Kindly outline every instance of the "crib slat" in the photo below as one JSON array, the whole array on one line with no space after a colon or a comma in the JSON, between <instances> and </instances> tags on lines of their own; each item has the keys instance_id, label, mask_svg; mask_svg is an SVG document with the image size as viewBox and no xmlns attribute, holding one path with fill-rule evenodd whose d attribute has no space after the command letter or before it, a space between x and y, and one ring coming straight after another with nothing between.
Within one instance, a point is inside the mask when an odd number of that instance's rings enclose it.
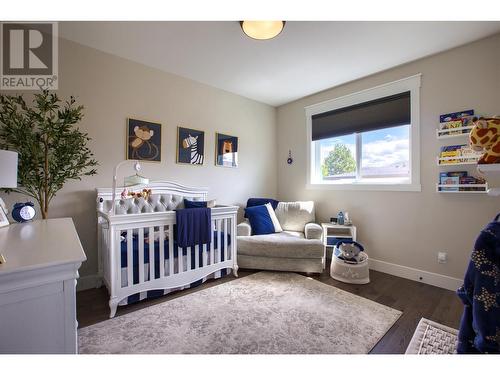
<instances>
[{"instance_id":1,"label":"crib slat","mask_svg":"<svg viewBox=\"0 0 500 375\"><path fill-rule=\"evenodd\" d=\"M203 250L202 257L202 267L204 267L206 266L208 262L207 261L207 244L203 244L202 247L202 252Z\"/></svg>"},{"instance_id":2,"label":"crib slat","mask_svg":"<svg viewBox=\"0 0 500 375\"><path fill-rule=\"evenodd\" d=\"M169 276L173 275L174 273L174 244L173 225L170 224L168 227L169 239Z\"/></svg>"},{"instance_id":3,"label":"crib slat","mask_svg":"<svg viewBox=\"0 0 500 375\"><path fill-rule=\"evenodd\" d=\"M191 254L194 247L192 246L191 246L187 248L186 266L186 270L189 271L191 268L191 258L192 258Z\"/></svg>"},{"instance_id":4,"label":"crib slat","mask_svg":"<svg viewBox=\"0 0 500 375\"><path fill-rule=\"evenodd\" d=\"M165 261L164 252L165 230L164 226L160 226L159 229L159 259L160 265L159 263L160 274L160 278L163 278L165 275L165 270L164 265Z\"/></svg>"},{"instance_id":5,"label":"crib slat","mask_svg":"<svg viewBox=\"0 0 500 375\"><path fill-rule=\"evenodd\" d=\"M228 240L227 242L228 236L228 231L227 233L228 227L227 223L228 219L226 217L224 220L223 218L224 228L223 234L224 240L224 261L227 261L228 259Z\"/></svg>"},{"instance_id":6,"label":"crib slat","mask_svg":"<svg viewBox=\"0 0 500 375\"><path fill-rule=\"evenodd\" d=\"M210 263L211 265L214 264L214 231L214 227L212 224L211 227L211 235L210 252ZM215 226L215 227L216 229L216 224ZM216 223L216 221L214 222Z\"/></svg>"},{"instance_id":7,"label":"crib slat","mask_svg":"<svg viewBox=\"0 0 500 375\"><path fill-rule=\"evenodd\" d=\"M183 248L182 248L178 246L178 273L180 273L184 272L183 263Z\"/></svg>"},{"instance_id":8,"label":"crib slat","mask_svg":"<svg viewBox=\"0 0 500 375\"><path fill-rule=\"evenodd\" d=\"M131 229L128 229L127 232L127 286L132 286L133 284L133 238L132 234L133 234Z\"/></svg>"},{"instance_id":9,"label":"crib slat","mask_svg":"<svg viewBox=\"0 0 500 375\"><path fill-rule=\"evenodd\" d=\"M218 239L217 243L218 242L217 261L218 263L221 262L222 252L222 245L223 241L222 236L222 220L224 219L220 219L217 223L218 231L218 235L217 233Z\"/></svg>"},{"instance_id":10,"label":"crib slat","mask_svg":"<svg viewBox=\"0 0 500 375\"><path fill-rule=\"evenodd\" d=\"M221 262L222 252L222 219L218 219L220 220L217 220L217 242L216 259L216 263L220 263ZM215 272L215 277L217 278L221 277L221 271L219 270Z\"/></svg>"},{"instance_id":11,"label":"crib slat","mask_svg":"<svg viewBox=\"0 0 500 375\"><path fill-rule=\"evenodd\" d=\"M150 274L149 279L150 281L155 279L155 252L154 254L155 246L154 227L149 227L149 276Z\"/></svg>"},{"instance_id":12,"label":"crib slat","mask_svg":"<svg viewBox=\"0 0 500 375\"><path fill-rule=\"evenodd\" d=\"M138 265L139 279L139 283L143 283L145 279L144 268L144 229L139 227L138 232Z\"/></svg>"},{"instance_id":13,"label":"crib slat","mask_svg":"<svg viewBox=\"0 0 500 375\"><path fill-rule=\"evenodd\" d=\"M233 220L234 219L230 218L228 220L229 223L228 228L227 241L229 242L228 249L228 259L226 260L231 260L232 258L232 253L233 247L232 236Z\"/></svg>"},{"instance_id":14,"label":"crib slat","mask_svg":"<svg viewBox=\"0 0 500 375\"><path fill-rule=\"evenodd\" d=\"M118 230L114 230L108 229L111 233L109 243L108 251L109 263L109 275L111 282L111 289L110 293L115 296L117 289L121 288L124 282L123 277L121 270L121 242L120 233ZM112 251L116 246L119 250L120 248L120 252Z\"/></svg>"},{"instance_id":15,"label":"crib slat","mask_svg":"<svg viewBox=\"0 0 500 375\"><path fill-rule=\"evenodd\" d=\"M194 269L200 268L199 267L199 257L200 249L200 245L196 245L195 248L195 262Z\"/></svg>"}]
</instances>

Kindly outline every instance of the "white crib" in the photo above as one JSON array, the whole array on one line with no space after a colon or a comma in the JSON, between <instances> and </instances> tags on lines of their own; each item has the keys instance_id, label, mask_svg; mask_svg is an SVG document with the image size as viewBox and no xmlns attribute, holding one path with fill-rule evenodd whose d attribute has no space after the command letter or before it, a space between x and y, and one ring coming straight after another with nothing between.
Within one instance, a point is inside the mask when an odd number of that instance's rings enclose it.
<instances>
[{"instance_id":1,"label":"white crib","mask_svg":"<svg viewBox=\"0 0 500 375\"><path fill-rule=\"evenodd\" d=\"M196 246L184 252L179 248L176 257L174 253L174 225L176 221L175 209L182 205L184 198L192 200L207 200L207 190L202 188L192 188L169 182L152 182L147 185L137 185L128 187L129 191L140 192L144 188L152 189L152 194L147 200L143 198L117 199L115 203L115 213L111 212L112 202L112 188L97 188L98 241L98 253L99 275L109 291L110 318L115 316L119 302L135 294L155 290L173 290L186 287L193 282L211 277L220 277L222 269L231 269L237 277L237 250L236 231L238 206L217 206L211 209L212 231L212 239L210 245ZM126 247L126 267L122 261ZM146 262L145 255L150 259Z\"/></svg>"}]
</instances>

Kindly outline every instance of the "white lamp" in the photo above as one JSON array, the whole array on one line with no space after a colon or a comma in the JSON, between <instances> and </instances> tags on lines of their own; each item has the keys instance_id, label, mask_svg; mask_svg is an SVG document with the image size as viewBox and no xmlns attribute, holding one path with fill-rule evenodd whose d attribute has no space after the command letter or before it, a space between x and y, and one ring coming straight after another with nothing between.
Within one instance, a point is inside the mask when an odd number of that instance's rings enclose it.
<instances>
[{"instance_id":1,"label":"white lamp","mask_svg":"<svg viewBox=\"0 0 500 375\"><path fill-rule=\"evenodd\" d=\"M16 152L5 150L0 150L0 188L16 188L17 186L18 153ZM6 215L8 212L4 202L0 197L0 227L10 225Z\"/></svg>"}]
</instances>

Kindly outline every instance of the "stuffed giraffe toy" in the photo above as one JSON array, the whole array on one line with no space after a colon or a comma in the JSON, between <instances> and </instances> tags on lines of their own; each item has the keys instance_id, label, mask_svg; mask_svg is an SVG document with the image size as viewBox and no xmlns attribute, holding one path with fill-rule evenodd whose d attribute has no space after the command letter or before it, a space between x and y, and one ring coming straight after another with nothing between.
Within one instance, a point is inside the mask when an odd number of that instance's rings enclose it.
<instances>
[{"instance_id":1,"label":"stuffed giraffe toy","mask_svg":"<svg viewBox=\"0 0 500 375\"><path fill-rule=\"evenodd\" d=\"M500 118L497 117L493 118L482 118L474 118L473 121L474 126L470 132L469 141L471 148L475 151L480 151L484 150L484 153L479 160L477 164L487 164L500 163Z\"/></svg>"}]
</instances>

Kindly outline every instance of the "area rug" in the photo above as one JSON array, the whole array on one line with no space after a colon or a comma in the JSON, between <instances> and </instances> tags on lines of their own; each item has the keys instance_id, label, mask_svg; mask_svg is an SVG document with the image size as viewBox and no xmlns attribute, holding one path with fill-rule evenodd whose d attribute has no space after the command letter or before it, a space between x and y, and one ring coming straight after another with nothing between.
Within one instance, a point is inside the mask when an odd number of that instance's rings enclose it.
<instances>
[{"instance_id":1,"label":"area rug","mask_svg":"<svg viewBox=\"0 0 500 375\"><path fill-rule=\"evenodd\" d=\"M368 353L398 319L402 312L295 273L260 272L226 283L205 289L156 305L83 328L79 330L79 352L83 354L96 353L138 353L251 354Z\"/></svg>"},{"instance_id":2,"label":"area rug","mask_svg":"<svg viewBox=\"0 0 500 375\"><path fill-rule=\"evenodd\" d=\"M409 344L405 354L456 354L456 351L458 339L458 331L455 329L438 323L422 317Z\"/></svg>"}]
</instances>

